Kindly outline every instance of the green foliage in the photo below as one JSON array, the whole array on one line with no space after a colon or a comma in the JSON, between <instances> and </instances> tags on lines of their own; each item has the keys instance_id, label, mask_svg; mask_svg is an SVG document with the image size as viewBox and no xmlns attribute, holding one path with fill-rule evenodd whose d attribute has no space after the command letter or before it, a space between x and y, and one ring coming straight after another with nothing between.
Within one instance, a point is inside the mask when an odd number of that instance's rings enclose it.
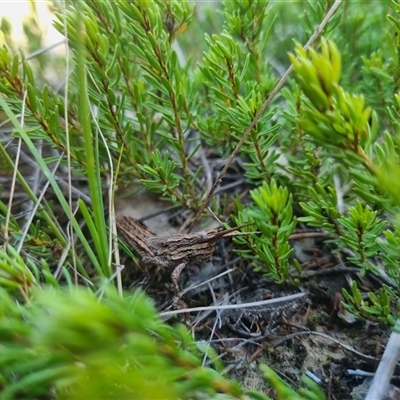
<instances>
[{"instance_id":1,"label":"green foliage","mask_svg":"<svg viewBox=\"0 0 400 400\"><path fill-rule=\"evenodd\" d=\"M57 398L68 399L103 398L117 399L136 398L190 399L194 398L253 399L270 399L256 391L243 392L239 384L223 377L218 359L210 361L213 368L201 366L202 353L187 330L182 325L170 326L161 321L149 299L139 291L121 298L114 290L108 289L101 301L89 290L72 288L68 291L58 290L49 287L34 291L28 303L18 305L4 289L0 290L0 313L2 353L0 368L2 399L9 400L20 398L31 399L57 394ZM278 398L296 394L273 371L263 366L265 377L278 394ZM300 389L295 398L301 400L311 399L312 393L323 399L320 389L307 379L302 379L309 389Z\"/></svg>"},{"instance_id":2,"label":"green foliage","mask_svg":"<svg viewBox=\"0 0 400 400\"><path fill-rule=\"evenodd\" d=\"M351 288L351 293L344 289L343 290L343 294L347 302L343 303L344 308L359 320L366 318L383 323L388 323L394 326L396 322L395 314L399 304L392 304L392 299L395 294L393 290L388 285L383 285L376 294L369 292L368 295L368 300L364 300L356 282L353 280Z\"/></svg>"},{"instance_id":3,"label":"green foliage","mask_svg":"<svg viewBox=\"0 0 400 400\"><path fill-rule=\"evenodd\" d=\"M75 232L79 238L87 253L101 277L107 276L108 268L107 260L105 265L101 266L99 260L84 235L74 215L70 214L70 209L68 203L47 164L33 143L32 139L17 120L11 109L5 101L3 97L0 97L0 104L10 120L13 124L21 139L23 139L42 171L49 181L55 193L60 204L64 211L70 218ZM52 230L54 235L59 239L62 245L66 245L66 240L64 234L55 223L48 210L43 213L43 220L48 223ZM17 178L20 184L23 185L31 199L36 203L38 200L21 174L17 174ZM81 260L77 260L77 266L84 277L88 275L82 264ZM11 158L7 157L7 161L13 169L15 167ZM0 143L0 147L3 147L2 152L6 153L4 148ZM101 202L101 198L96 200Z\"/></svg>"},{"instance_id":4,"label":"green foliage","mask_svg":"<svg viewBox=\"0 0 400 400\"><path fill-rule=\"evenodd\" d=\"M340 237L343 247L348 249L354 252L354 256L349 256L347 260L360 267L361 274L364 275L367 270L374 272L379 275L377 268L368 260L379 255L380 246L377 240L381 235L386 222L377 220L377 213L370 210L368 206L363 209L361 202L357 202L356 206L348 211L348 217L342 217L338 219L338 223L344 228L345 234Z\"/></svg>"},{"instance_id":5,"label":"green foliage","mask_svg":"<svg viewBox=\"0 0 400 400\"><path fill-rule=\"evenodd\" d=\"M236 221L240 226L253 220L257 230L261 234L254 234L250 236L234 238L236 243L250 248L250 250L238 250L239 254L250 257L254 259L253 264L256 270L263 272L268 279L272 279L278 283L282 283L286 282L290 279L289 272L289 258L293 251L290 247L288 241L291 234L296 226L296 221L293 216L292 201L292 197L288 192L287 188L278 186L273 179L270 184L265 183L260 187L251 191L251 196L254 202L254 205L239 213ZM250 232L253 227L246 228Z\"/></svg>"},{"instance_id":6,"label":"green foliage","mask_svg":"<svg viewBox=\"0 0 400 400\"><path fill-rule=\"evenodd\" d=\"M308 190L314 201L299 203L307 215L298 219L315 227L323 227L334 239L329 239L332 243L339 239L337 251L346 249L352 253L346 260L359 267L362 276L368 271L378 275L389 275L394 288L398 288L398 274L392 266L396 263L398 250L389 251L384 256L382 250L389 250L391 245L384 241L380 241L387 221L378 219L378 211L372 212L368 205L363 205L356 195L383 211L397 212L393 205L400 205L398 196L396 175L399 150L396 137L386 134L381 136L380 143L374 143L378 136L378 117L366 106L363 96L348 94L339 84L341 69L341 59L337 47L331 42L322 40L320 53L312 49L307 53L298 45L295 56L291 55L297 80L306 97L299 101L300 109L296 121L301 131L310 136L311 140L325 152L324 156L335 159L339 164L336 173L343 181L353 180L355 188L353 193L344 193L353 197L356 202L354 206L349 208L347 217L338 207L337 193L330 186L324 187L318 183ZM394 317L397 313L396 308L390 307L389 300L394 293L390 286L382 286L378 293L368 292L372 306L363 303L354 281L351 294L344 289L344 294L347 301L346 308L355 315L394 323ZM388 109L393 128L397 129L398 114L394 105ZM386 237L390 239L392 245L397 242L397 229L386 231ZM384 272L375 265L380 256L388 264ZM383 71L380 79L385 78ZM393 222L388 224L393 228Z\"/></svg>"},{"instance_id":7,"label":"green foliage","mask_svg":"<svg viewBox=\"0 0 400 400\"><path fill-rule=\"evenodd\" d=\"M399 282L399 276L400 274L398 266L400 261L400 257L398 249L400 248L400 233L398 230L399 223L397 221L397 229L393 232L387 229L384 233L386 241L380 243L381 251L381 256L385 266L385 270L388 274L396 283Z\"/></svg>"},{"instance_id":8,"label":"green foliage","mask_svg":"<svg viewBox=\"0 0 400 400\"><path fill-rule=\"evenodd\" d=\"M1 302L0 317L2 328L0 338L2 345L2 357L0 365L2 400L19 398L32 399L51 394L55 390L59 398L72 399L97 398L161 398L165 399L192 398L200 395L212 398L218 391L226 394L227 398L241 398L242 392L237 384L224 378L218 371L218 364L214 364L215 369L201 367L201 355L189 333L182 326L170 327L161 321L149 300L143 293L138 292L122 298L113 290L108 290L101 303L91 291L80 289L72 289L67 292L48 288L41 291L36 289L29 303L19 306L2 288L0 292Z\"/></svg>"},{"instance_id":9,"label":"green foliage","mask_svg":"<svg viewBox=\"0 0 400 400\"><path fill-rule=\"evenodd\" d=\"M265 365L261 365L261 369L263 372L265 377L271 385L275 390L277 395L277 400L284 400L288 399L293 400L325 400L326 398L324 394L315 382L314 382L309 378L305 376L301 378L303 382L308 388L300 388L297 393L272 370L272 369ZM254 393L254 399L261 400L269 400L272 399L268 397L259 393Z\"/></svg>"},{"instance_id":10,"label":"green foliage","mask_svg":"<svg viewBox=\"0 0 400 400\"><path fill-rule=\"evenodd\" d=\"M299 203L306 216L298 218L299 221L307 223L310 227L321 227L329 234L333 236L340 235L341 231L340 225L339 225L337 220L339 215L336 205L337 205L337 198L334 189L330 187L324 188L318 183L313 187L309 187L310 200L306 203L301 202Z\"/></svg>"},{"instance_id":11,"label":"green foliage","mask_svg":"<svg viewBox=\"0 0 400 400\"><path fill-rule=\"evenodd\" d=\"M198 125L208 144L218 147L226 156L233 149L244 132L260 109L264 98L272 89L276 80L271 74L270 69L267 63L262 62L262 56L265 52L265 46L274 23L266 20L268 1L242 2L225 1L224 5L225 29L221 35L206 36L208 51L204 55L204 61L200 68L202 78L206 91L206 98L208 110L203 109L203 115L198 121ZM246 168L246 177L252 180L259 181L265 179L270 180L274 170L274 162L278 157L275 152L271 151L271 147L277 139L279 125L270 122L276 110L271 110L261 118L240 151L250 159L244 164Z\"/></svg>"},{"instance_id":12,"label":"green foliage","mask_svg":"<svg viewBox=\"0 0 400 400\"><path fill-rule=\"evenodd\" d=\"M12 42L11 37L12 30L12 26L10 22L7 18L3 16L0 21L0 25L1 41L2 45L4 43L10 44Z\"/></svg>"},{"instance_id":13,"label":"green foliage","mask_svg":"<svg viewBox=\"0 0 400 400\"><path fill-rule=\"evenodd\" d=\"M312 49L307 54L299 44L296 48L296 55L290 55L298 83L309 101L305 101L302 110L303 114L298 120L300 127L314 138L316 144L332 145L337 149L349 150L358 155L362 155L361 148L368 138L369 128L368 122L371 111L365 104L364 97L351 95L338 86L341 73L341 59L339 51L333 42L323 40L321 44L321 54Z\"/></svg>"},{"instance_id":14,"label":"green foliage","mask_svg":"<svg viewBox=\"0 0 400 400\"><path fill-rule=\"evenodd\" d=\"M153 191L160 191L168 198L183 205L193 207L197 207L196 178L189 169L188 163L190 158L185 152L185 138L193 122L193 115L197 107L196 99L193 95L193 81L188 79L187 70L190 64L181 66L176 52L172 47L175 37L184 32L192 17L193 12L188 3L146 3L130 4L122 1L111 4L92 2L82 5L83 21L85 32L84 40L89 76L89 98L100 110L98 124L104 138L104 142L99 143L99 155L102 166L105 155L105 145L109 146L115 164L121 153L124 179L140 178L144 186ZM72 8L67 16L67 20L70 38L76 46L80 41L76 27L78 12ZM63 31L62 16L56 27ZM167 153L156 153L156 149L168 149ZM170 162L172 152L174 162Z\"/></svg>"},{"instance_id":15,"label":"green foliage","mask_svg":"<svg viewBox=\"0 0 400 400\"><path fill-rule=\"evenodd\" d=\"M61 33L67 31L72 54L70 62L72 74L65 97L43 82L46 75L10 46L10 28L4 19L0 27L7 45L0 48L0 119L14 128L13 135L24 143L55 193L55 202L71 224L72 238L58 224L51 205L42 201L21 172L15 173L18 183L37 211L25 230L23 221L12 215L6 229L12 243L0 251L1 319L5 329L0 338L5 354L0 363L0 384L7 398L50 396L55 391L60 398L101 397L106 393L115 398L147 397L180 398L244 397L241 387L223 377L217 364L214 370L200 367L200 353L183 327L169 327L160 321L151 305L140 293L120 300L110 288L100 302L89 290L102 290L113 276L111 237L104 214L103 187L134 182L181 208L199 211L205 194L205 172L198 156L209 151L216 157L228 157L263 106L286 67L292 62L295 75L262 115L237 153L244 189L252 189L250 198L236 199L234 220L252 234L235 238L236 250L267 278L279 283L294 283L290 273L293 251L289 242L297 221L324 234L326 243L334 254L341 253L346 263L359 268L361 276L371 273L384 277L386 283L373 292L363 293L355 280L349 290L344 289L346 311L359 318L394 324L399 310L400 229L396 217L400 203L400 128L400 5L396 2L345 2L323 30L325 36L307 51L292 42L304 43L329 11L332 1L282 2L227 0L218 5L218 12L200 3L197 10L188 1L70 2L65 13L59 11L56 26ZM75 175L87 177L91 204L80 201L76 204L87 229L82 228L50 168L56 157L45 158L36 148L43 142L60 152L63 166L70 166ZM281 398L324 398L313 385L296 393L268 370L264 373ZM16 166L3 139L0 143L0 167L12 172ZM233 208L228 195L223 199L214 199L213 206L221 216ZM0 218L2 230L11 209L0 201ZM87 291L73 289L79 278L88 285ZM35 32L36 22L26 24L26 32ZM60 266L55 255L60 251L66 256ZM266 398L262 394L251 392L250 398ZM31 44L41 46L37 37ZM64 284L71 293L60 290Z\"/></svg>"},{"instance_id":16,"label":"green foliage","mask_svg":"<svg viewBox=\"0 0 400 400\"><path fill-rule=\"evenodd\" d=\"M337 247L334 251L340 251L346 248L355 254L346 259L360 267L362 275L368 270L379 274L377 270L369 260L371 258L379 255L380 245L377 240L382 234L386 222L377 220L377 212L372 212L367 205L363 210L360 200L357 202L355 207L350 208L347 217L340 213L335 206L337 203L336 195L333 189L328 187L328 192L327 194L320 185L309 189L314 201L307 203L299 203L308 216L299 218L299 221L306 222L309 226L318 227L323 227L326 232L333 238L326 241L332 244L336 243Z\"/></svg>"},{"instance_id":17,"label":"green foliage","mask_svg":"<svg viewBox=\"0 0 400 400\"><path fill-rule=\"evenodd\" d=\"M14 291L21 291L27 297L29 288L37 282L38 275L38 271L33 263L29 263L33 269L35 274L28 268L23 259L16 251L13 247L8 247L6 250L0 249L0 282L2 287Z\"/></svg>"}]
</instances>

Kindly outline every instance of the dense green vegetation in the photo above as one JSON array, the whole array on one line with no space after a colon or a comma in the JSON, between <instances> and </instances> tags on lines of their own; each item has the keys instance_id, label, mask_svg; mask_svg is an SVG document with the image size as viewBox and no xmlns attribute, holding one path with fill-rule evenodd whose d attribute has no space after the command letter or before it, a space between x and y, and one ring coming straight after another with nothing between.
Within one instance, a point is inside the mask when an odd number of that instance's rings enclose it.
<instances>
[{"instance_id":1,"label":"dense green vegetation","mask_svg":"<svg viewBox=\"0 0 400 400\"><path fill-rule=\"evenodd\" d=\"M67 60L66 81L60 93L44 82L43 64L26 59L24 54L13 50L9 42L0 49L0 105L2 126L13 128L0 135L0 165L10 179L0 186L0 193L11 193L11 182L17 182L28 208L1 196L0 205L1 248L0 253L0 385L3 399L32 398L247 398L268 399L263 393L249 392L225 376L214 352L207 348L208 367L201 366L204 352L183 326L163 323L147 296L139 291L122 291L129 286L121 277L113 220L116 188L136 182L137 188L156 193L170 205L186 211L191 223L207 214L207 206L224 221L229 218L250 235L235 238L235 251L252 267L273 283L299 286L303 266L294 258L290 235L299 227L321 231L334 255L345 251L345 264L356 267L361 277L371 274L383 280L379 288L364 290L355 279L350 288L343 288L343 307L358 320L370 320L394 326L399 311L400 289L399 283L400 231L398 220L400 177L400 5L395 1L344 2L316 1L281 3L262 0L222 1L216 13L209 3L195 7L187 1L116 2L69 2L67 10L57 6L57 29L67 35L72 53ZM22 145L35 164L52 193L32 188L29 171L18 171L18 163L8 144ZM57 164L86 181L88 201L72 199L53 175ZM282 399L324 398L316 386L307 381L308 389L295 394L266 367L263 373ZM248 197L235 190L212 196L218 185L227 183L222 167L239 164L243 187L250 190ZM220 161L209 185L205 164L200 160L203 154ZM290 65L294 70L280 91L272 92ZM39 151L40 143L55 151L46 153ZM308 50L302 47L316 31ZM323 33L317 30L323 20Z\"/></svg>"}]
</instances>

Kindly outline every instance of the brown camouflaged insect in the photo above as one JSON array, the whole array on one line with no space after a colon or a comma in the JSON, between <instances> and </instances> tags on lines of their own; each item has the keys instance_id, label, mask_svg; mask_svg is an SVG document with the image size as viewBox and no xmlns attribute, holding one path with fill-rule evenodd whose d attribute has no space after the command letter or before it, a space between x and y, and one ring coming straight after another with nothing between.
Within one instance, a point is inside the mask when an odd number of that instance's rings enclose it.
<instances>
[{"instance_id":1,"label":"brown camouflaged insect","mask_svg":"<svg viewBox=\"0 0 400 400\"><path fill-rule=\"evenodd\" d=\"M134 218L120 215L116 217L116 222L118 230L128 246L132 248L140 257L144 265L164 268L173 269L171 276L172 281L176 290L179 291L179 287L178 283L181 271L188 265L195 265L200 266L204 265L211 256L215 248L217 240L238 229L239 227L228 229L219 228L184 234L174 234L166 236L158 236L137 220Z\"/></svg>"}]
</instances>

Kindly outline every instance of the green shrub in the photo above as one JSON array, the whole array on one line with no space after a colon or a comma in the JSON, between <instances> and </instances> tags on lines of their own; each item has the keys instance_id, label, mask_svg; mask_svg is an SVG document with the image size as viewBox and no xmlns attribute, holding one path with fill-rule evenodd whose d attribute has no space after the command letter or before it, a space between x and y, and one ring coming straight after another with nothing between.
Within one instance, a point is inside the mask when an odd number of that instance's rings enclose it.
<instances>
[{"instance_id":1,"label":"green shrub","mask_svg":"<svg viewBox=\"0 0 400 400\"><path fill-rule=\"evenodd\" d=\"M112 223L106 219L106 203L113 207L115 187L135 182L177 207L191 211L191 222L200 217L227 169L235 159L243 176L243 187L251 190L249 197L220 198L211 203L215 213L226 217L234 209L233 220L251 234L235 239L236 251L267 278L281 284L298 284L300 269L289 240L297 224L320 230L334 253L346 251L346 262L360 269L360 273L384 276L386 284L364 296L356 282L344 292L344 307L356 317L394 324L398 313L400 231L396 220L399 206L400 46L400 8L397 2L345 2L326 22L323 39L316 35L308 50L292 42L305 43L331 9L331 1L282 3L259 0L222 1L217 13L201 3L197 11L188 1L70 2L66 10L58 8L56 29L67 34L72 53L66 64L71 75L63 95L42 82L43 77L22 52L16 54L9 45L0 48L0 122L13 126L13 138L22 142L54 192L51 205L29 186L27 177L17 171L14 177L35 211L22 222L3 198L0 202L0 220L5 246L0 253L1 316L0 349L0 382L3 398L86 398L90 397L141 398L267 398L260 393L246 392L239 385L225 378L218 363L213 369L201 367L199 349L183 327L165 325L143 294L123 295L121 277L114 258ZM74 204L62 191L51 169L58 161L75 175L87 178L90 203L81 199ZM209 150L229 161L211 189L205 187L207 172L199 159ZM281 398L323 398L313 386L297 395L266 369L266 376ZM0 141L1 167L10 171L17 167L4 141ZM291 64L295 74L281 91L274 91L279 79ZM41 142L58 151L61 157L45 156L37 150ZM53 210L55 204L66 219L70 227L60 226ZM2 21L5 41L9 42L9 27ZM109 187L109 202L103 201L103 186ZM297 273L294 277L290 266L295 264ZM76 288L78 281L87 288ZM113 290L115 279L119 295Z\"/></svg>"}]
</instances>

